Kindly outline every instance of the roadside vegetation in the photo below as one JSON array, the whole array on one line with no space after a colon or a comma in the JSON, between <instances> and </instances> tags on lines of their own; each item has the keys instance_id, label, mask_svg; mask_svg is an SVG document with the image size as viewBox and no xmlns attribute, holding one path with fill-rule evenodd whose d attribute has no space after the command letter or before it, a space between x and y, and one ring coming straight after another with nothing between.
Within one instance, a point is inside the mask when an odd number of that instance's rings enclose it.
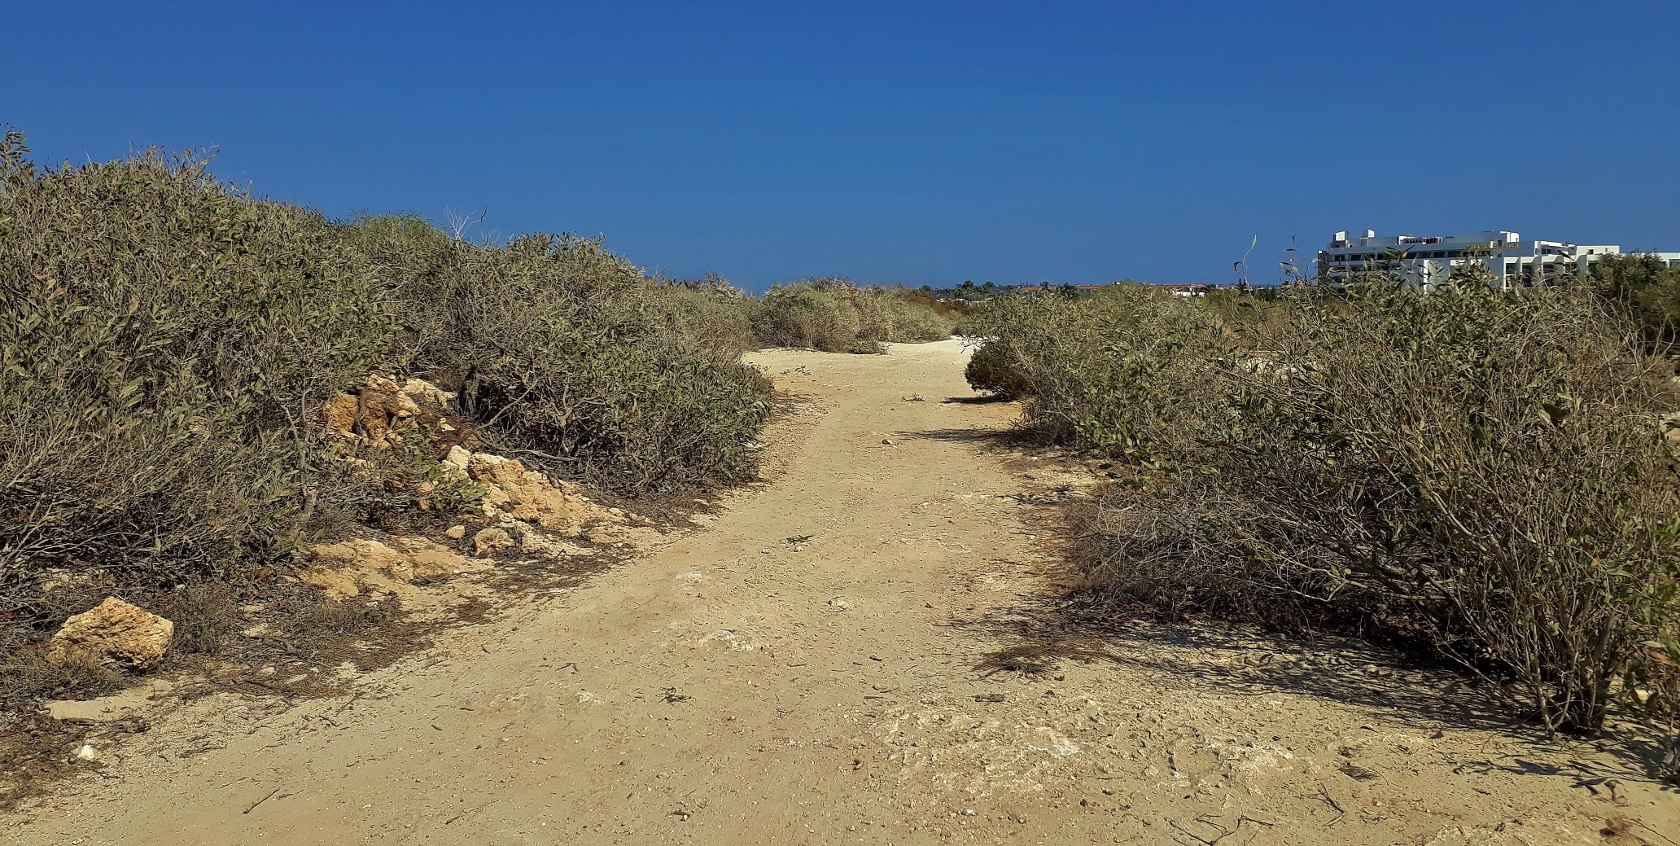
<instances>
[{"instance_id":1,"label":"roadside vegetation","mask_svg":"<svg viewBox=\"0 0 1680 846\"><path fill-rule=\"evenodd\" d=\"M113 594L165 608L201 585L231 585L246 602L287 569L300 549L391 517L391 510L450 512L475 496L470 486L438 484L438 462L451 443L414 442L378 450L349 447L323 427L323 405L381 374L423 379L449 390L475 442L508 448L553 475L625 497L661 496L740 482L754 474L756 437L771 408L768 382L739 358L749 328L744 316L728 325L693 307L722 296L703 291L677 295L592 239L533 234L500 246L463 243L413 217L368 217L338 223L302 207L254 198L214 178L200 159L148 152L123 161L42 168L31 162L22 134L9 131L0 147L0 560L0 648L8 680L29 679L40 694L66 692L109 674L64 662L47 669L32 646L70 616ZM191 640L193 620L178 620L177 644Z\"/></svg>"},{"instance_id":2,"label":"roadside vegetation","mask_svg":"<svg viewBox=\"0 0 1680 846\"><path fill-rule=\"evenodd\" d=\"M1088 588L1100 597L1174 616L1195 613L1288 628L1335 627L1442 656L1497 683L1515 713L1553 731L1596 732L1616 713L1663 729L1674 744L1680 624L1680 480L1662 422L1680 406L1665 355L1667 283L1595 283L1502 293L1472 282L1423 296L1385 278L1368 278L1337 294L1297 284L1276 300L1226 294L1180 300L1128 285L1090 297L1022 296L995 299L966 331L983 339L968 372L975 387L1023 399L1022 427L1048 440L1114 459L1131 470L1108 487L1087 516L1075 565ZM1671 778L1680 773L1673 751L1664 765Z\"/></svg>"},{"instance_id":3,"label":"roadside vegetation","mask_svg":"<svg viewBox=\"0 0 1680 846\"><path fill-rule=\"evenodd\" d=\"M910 292L826 279L781 286L759 300L712 276L688 283L654 279L595 239L534 233L501 244L465 243L414 215L363 216L337 222L307 208L253 197L215 178L202 158L149 151L121 161L43 168L32 161L22 133L7 131L0 147L0 608L0 699L98 692L123 678L107 661L48 655L46 640L69 618L114 595L173 616L173 655L215 652L248 603L280 597L319 633L348 633L395 619L390 603L339 603L314 596L291 579L319 544L375 531L435 530L480 511L485 489L443 463L457 446L517 457L529 468L616 500L667 500L752 479L772 398L768 381L739 356L767 344L872 353L883 343L949 337L949 320ZM450 398L418 412L408 390Z\"/></svg>"},{"instance_id":4,"label":"roadside vegetation","mask_svg":"<svg viewBox=\"0 0 1680 846\"><path fill-rule=\"evenodd\" d=\"M904 288L861 287L844 279L824 278L772 287L752 311L750 320L756 341L766 346L806 348L829 352L870 353L882 352L882 343L915 343L949 338L954 328L950 317L935 310L928 299Z\"/></svg>"}]
</instances>

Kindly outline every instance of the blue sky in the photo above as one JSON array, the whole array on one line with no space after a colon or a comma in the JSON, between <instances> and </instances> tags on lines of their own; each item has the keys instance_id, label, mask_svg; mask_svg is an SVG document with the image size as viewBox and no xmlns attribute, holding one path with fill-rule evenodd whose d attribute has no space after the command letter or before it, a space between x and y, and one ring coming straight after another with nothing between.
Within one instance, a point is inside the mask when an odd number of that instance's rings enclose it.
<instances>
[{"instance_id":1,"label":"blue sky","mask_svg":"<svg viewBox=\"0 0 1680 846\"><path fill-rule=\"evenodd\" d=\"M0 31L0 120L26 131L40 161L108 159L145 145L219 147L215 170L262 193L329 213L409 211L433 218L485 210L484 237L540 230L595 234L651 271L682 277L715 271L751 288L814 275L847 275L865 282L1224 281L1255 235L1254 279L1271 279L1293 236L1310 253L1338 229L1423 233L1508 227L1529 236L1680 251L1680 2L1649 0L1592 6L1578 3L994 3L954 3L98 3L16 3Z\"/></svg>"}]
</instances>

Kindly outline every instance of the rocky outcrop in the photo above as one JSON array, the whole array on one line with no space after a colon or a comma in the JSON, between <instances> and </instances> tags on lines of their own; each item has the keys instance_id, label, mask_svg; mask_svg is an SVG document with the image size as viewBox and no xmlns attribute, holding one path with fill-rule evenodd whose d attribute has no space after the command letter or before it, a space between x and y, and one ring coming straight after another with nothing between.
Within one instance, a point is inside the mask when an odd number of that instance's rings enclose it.
<instances>
[{"instance_id":1,"label":"rocky outcrop","mask_svg":"<svg viewBox=\"0 0 1680 846\"><path fill-rule=\"evenodd\" d=\"M67 661L83 655L91 655L107 663L127 669L144 669L156 665L164 656L172 641L175 625L169 620L114 597L108 597L101 604L86 612L70 617L48 643L47 656L50 661Z\"/></svg>"},{"instance_id":2,"label":"rocky outcrop","mask_svg":"<svg viewBox=\"0 0 1680 846\"><path fill-rule=\"evenodd\" d=\"M590 500L578 484L554 479L516 459L485 452L473 452L461 443L471 427L450 415L454 395L418 378L403 382L373 374L358 389L335 396L325 403L321 415L328 432L345 445L345 460L371 469L375 463L355 451L362 447L384 449L399 445L420 446L420 452L439 456L440 475L413 482L416 508L429 511L443 503L471 502L455 516L461 521L443 533L451 548L420 539L352 539L316 546L295 578L339 599L371 593L413 594L406 586L492 566L487 560L507 550L556 559L588 555L593 548L642 549L660 542L662 535L644 519Z\"/></svg>"},{"instance_id":3,"label":"rocky outcrop","mask_svg":"<svg viewBox=\"0 0 1680 846\"><path fill-rule=\"evenodd\" d=\"M471 571L483 569L483 565L473 562L452 550L421 538L399 538L387 543L372 539L358 538L332 543L318 545L311 550L313 561L311 566L298 575L299 580L321 590L334 598L357 596L369 591L384 592L400 585L432 581Z\"/></svg>"},{"instance_id":4,"label":"rocky outcrop","mask_svg":"<svg viewBox=\"0 0 1680 846\"><path fill-rule=\"evenodd\" d=\"M529 469L521 461L483 452L473 453L455 445L440 463L444 473L468 480L485 490L480 502L482 516L494 518L506 516L536 526L561 537L586 540L597 545L642 548L658 543L662 534L647 525L632 525L639 520L620 509L603 506L587 498L579 485L565 481L554 481L540 471Z\"/></svg>"},{"instance_id":5,"label":"rocky outcrop","mask_svg":"<svg viewBox=\"0 0 1680 846\"><path fill-rule=\"evenodd\" d=\"M568 482L553 483L541 472L527 470L520 461L485 453L471 455L466 468L469 477L486 488L484 503L503 509L517 519L568 535L577 535L588 522L601 519L606 516L600 508L583 496L579 486Z\"/></svg>"},{"instance_id":6,"label":"rocky outcrop","mask_svg":"<svg viewBox=\"0 0 1680 846\"><path fill-rule=\"evenodd\" d=\"M412 378L400 386L391 378L377 374L369 376L357 391L339 394L327 400L322 409L322 420L327 432L349 442L364 443L378 450L402 443L403 437L398 430L402 422L411 419L422 412L422 404L437 411L445 410L453 395L423 381Z\"/></svg>"},{"instance_id":7,"label":"rocky outcrop","mask_svg":"<svg viewBox=\"0 0 1680 846\"><path fill-rule=\"evenodd\" d=\"M418 379L410 378L401 387L401 392L421 406L436 409L447 409L457 394L444 391L431 383Z\"/></svg>"}]
</instances>

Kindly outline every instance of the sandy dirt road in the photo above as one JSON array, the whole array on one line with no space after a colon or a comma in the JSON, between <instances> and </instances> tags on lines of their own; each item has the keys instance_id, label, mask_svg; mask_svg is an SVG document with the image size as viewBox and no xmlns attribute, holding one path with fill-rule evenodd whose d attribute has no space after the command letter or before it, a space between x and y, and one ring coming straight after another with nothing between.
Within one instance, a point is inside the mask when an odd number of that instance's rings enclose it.
<instances>
[{"instance_id":1,"label":"sandy dirt road","mask_svg":"<svg viewBox=\"0 0 1680 846\"><path fill-rule=\"evenodd\" d=\"M1306 645L1110 621L1070 624L1045 603L1054 549L1048 502L1081 477L1054 462L1013 455L994 440L1016 412L1009 404L966 404L959 345L895 346L887 357L769 351L753 357L805 407L772 432L769 482L728 498L711 524L567 593L539 597L494 622L451 631L432 651L361 679L355 696L302 702L275 713L219 697L160 720L149 737L117 752L101 779L80 781L4 821L0 841L22 844L487 844L1166 843L1510 844L1680 842L1680 800L1644 780L1632 763L1589 745L1537 746L1495 719L1447 707L1450 676L1401 670L1353 645Z\"/></svg>"}]
</instances>

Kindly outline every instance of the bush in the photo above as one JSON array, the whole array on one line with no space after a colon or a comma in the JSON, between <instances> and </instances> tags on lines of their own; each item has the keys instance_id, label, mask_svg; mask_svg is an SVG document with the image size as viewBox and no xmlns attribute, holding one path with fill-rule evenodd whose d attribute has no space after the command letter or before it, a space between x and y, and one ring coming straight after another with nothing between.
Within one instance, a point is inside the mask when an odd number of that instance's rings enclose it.
<instances>
[{"instance_id":1,"label":"bush","mask_svg":"<svg viewBox=\"0 0 1680 846\"><path fill-rule=\"evenodd\" d=\"M982 338L968 369L971 386L1024 399L1023 425L1045 439L1114 456L1147 460L1156 449L1151 442L1180 436L1176 422L1164 415L1180 415L1182 406L1196 395L1182 382L1195 378L1195 366L1214 355L1228 328L1186 302L1137 285L1125 285L1093 296L1073 298L1055 294L1018 294L996 297L967 322L966 329Z\"/></svg>"},{"instance_id":2,"label":"bush","mask_svg":"<svg viewBox=\"0 0 1680 846\"><path fill-rule=\"evenodd\" d=\"M1639 329L1644 340L1654 349L1668 347L1680 339L1680 269L1669 268L1659 256L1646 254L1605 255L1590 266L1589 278L1595 291L1631 319Z\"/></svg>"},{"instance_id":3,"label":"bush","mask_svg":"<svg viewBox=\"0 0 1680 846\"><path fill-rule=\"evenodd\" d=\"M914 343L948 338L951 333L951 319L914 300L902 289L862 288L848 281L828 278L772 287L762 299L751 320L757 340L766 346L794 347L831 352L880 353L884 342Z\"/></svg>"},{"instance_id":4,"label":"bush","mask_svg":"<svg viewBox=\"0 0 1680 846\"><path fill-rule=\"evenodd\" d=\"M755 301L720 277L709 275L701 280L656 284L654 291L657 308L665 317L673 331L693 339L707 348L726 355L736 355L758 347L752 326L752 315Z\"/></svg>"},{"instance_id":5,"label":"bush","mask_svg":"<svg viewBox=\"0 0 1680 846\"><path fill-rule=\"evenodd\" d=\"M748 477L757 463L753 438L769 414L768 386L758 373L739 361L729 343L674 331L669 307L636 268L590 239L540 235L516 239L506 250L458 245L446 330L423 340L417 358L437 364L459 386L461 406L490 429L568 477L590 481L630 495L666 491L686 486L733 483Z\"/></svg>"},{"instance_id":6,"label":"bush","mask_svg":"<svg viewBox=\"0 0 1680 846\"><path fill-rule=\"evenodd\" d=\"M981 342L975 347L965 368L965 378L973 389L986 392L999 399L1022 399L1028 395L1032 386L1015 360L1015 354L1007 342L999 339L989 339Z\"/></svg>"},{"instance_id":7,"label":"bush","mask_svg":"<svg viewBox=\"0 0 1680 846\"><path fill-rule=\"evenodd\" d=\"M951 337L954 329L953 321L950 316L935 309L930 301L902 288L892 288L873 294L883 302L887 310L891 325L890 335L886 340L897 343L922 343L943 340Z\"/></svg>"},{"instance_id":8,"label":"bush","mask_svg":"<svg viewBox=\"0 0 1680 846\"><path fill-rule=\"evenodd\" d=\"M1169 611L1200 609L1274 623L1341 622L1422 644L1507 682L1526 710L1552 730L1600 727L1623 675L1651 667L1647 643L1671 642L1678 625L1674 595L1680 551L1673 516L1680 508L1680 484L1656 421L1675 406L1662 362L1643 353L1631 330L1583 290L1557 289L1504 293L1473 285L1423 294L1373 282L1342 298L1297 293L1280 311L1221 317L1212 303L1187 303L1183 315L1138 301L1118 320L1115 302L1040 303L1012 316L1033 326L1008 332L1030 386L1027 420L1052 409L1066 425L1050 432L1081 446L1133 457L1141 469L1129 484L1109 489L1095 509L1082 563L1092 586Z\"/></svg>"},{"instance_id":9,"label":"bush","mask_svg":"<svg viewBox=\"0 0 1680 846\"><path fill-rule=\"evenodd\" d=\"M1669 529L1680 500L1672 463L1654 421L1675 404L1657 361L1638 353L1631 335L1580 290L1547 290L1508 295L1478 285L1424 295L1395 288L1375 288L1349 303L1310 301L1300 308L1289 331L1263 338L1279 369L1231 379L1231 416L1225 439L1199 455L1233 496L1252 501L1247 557L1265 561L1282 585L1316 599L1424 630L1436 647L1472 666L1492 668L1517 682L1526 701L1548 728L1596 729L1604 719L1613 682L1674 610L1646 600L1667 581L1680 547Z\"/></svg>"},{"instance_id":10,"label":"bush","mask_svg":"<svg viewBox=\"0 0 1680 846\"><path fill-rule=\"evenodd\" d=\"M367 217L336 224L304 208L254 199L217 182L200 159L147 153L119 162L37 169L20 134L9 131L0 148L0 540L0 646L11 648L64 618L48 583L118 589L161 600L178 585L226 582L256 564L276 561L316 534L413 501L386 491L435 473L436 456L394 451L352 465L321 443L321 403L379 373L420 373L455 388L485 435L566 475L634 494L737 481L752 473L756 433L769 412L763 377L739 362L748 306L719 286L690 292L658 286L596 242L565 236L527 236L503 248L460 243L413 216ZM439 489L430 504L445 505L469 493Z\"/></svg>"},{"instance_id":11,"label":"bush","mask_svg":"<svg viewBox=\"0 0 1680 846\"><path fill-rule=\"evenodd\" d=\"M362 255L334 244L326 220L299 208L253 200L216 183L192 157L171 161L151 152L127 161L39 171L26 160L21 135L9 133L0 156L0 367L6 387L0 397L0 600L10 616L28 619L29 581L52 569L163 585L185 577L218 578L250 559L273 555L307 505L308 477L318 461L313 410L320 401L386 361L395 337Z\"/></svg>"}]
</instances>

